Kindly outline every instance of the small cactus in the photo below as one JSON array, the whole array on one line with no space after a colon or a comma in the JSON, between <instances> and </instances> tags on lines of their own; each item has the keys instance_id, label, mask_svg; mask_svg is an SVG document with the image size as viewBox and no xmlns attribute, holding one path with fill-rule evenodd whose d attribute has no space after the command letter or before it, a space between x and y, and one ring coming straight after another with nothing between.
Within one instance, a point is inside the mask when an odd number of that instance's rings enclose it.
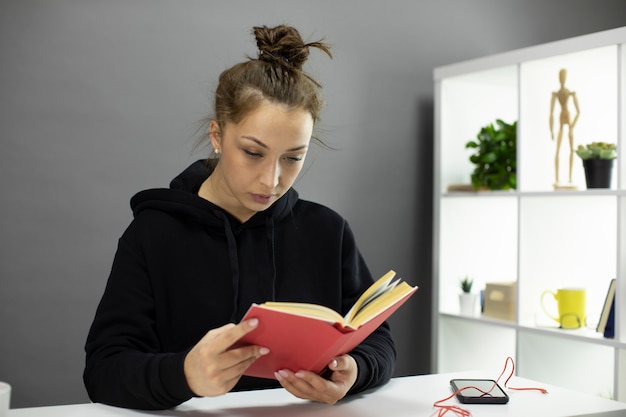
<instances>
[{"instance_id":1,"label":"small cactus","mask_svg":"<svg viewBox=\"0 0 626 417\"><path fill-rule=\"evenodd\" d=\"M473 285L474 280L468 276L465 276L465 278L461 280L461 288L464 293L470 293Z\"/></svg>"}]
</instances>

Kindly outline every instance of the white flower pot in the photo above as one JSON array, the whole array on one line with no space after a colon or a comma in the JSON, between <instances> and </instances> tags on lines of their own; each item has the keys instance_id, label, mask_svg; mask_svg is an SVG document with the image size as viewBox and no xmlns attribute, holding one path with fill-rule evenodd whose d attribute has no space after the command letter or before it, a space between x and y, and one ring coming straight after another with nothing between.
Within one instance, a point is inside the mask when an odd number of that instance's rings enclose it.
<instances>
[{"instance_id":1,"label":"white flower pot","mask_svg":"<svg viewBox=\"0 0 626 417\"><path fill-rule=\"evenodd\" d=\"M477 294L471 293L459 293L459 299L460 313L461 315L472 316L476 314Z\"/></svg>"}]
</instances>

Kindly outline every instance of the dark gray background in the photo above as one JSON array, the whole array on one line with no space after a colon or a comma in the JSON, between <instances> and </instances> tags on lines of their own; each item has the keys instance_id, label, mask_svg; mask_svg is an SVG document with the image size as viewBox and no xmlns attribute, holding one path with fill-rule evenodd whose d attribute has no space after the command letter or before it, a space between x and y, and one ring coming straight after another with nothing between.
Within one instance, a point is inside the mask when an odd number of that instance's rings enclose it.
<instances>
[{"instance_id":1,"label":"dark gray background","mask_svg":"<svg viewBox=\"0 0 626 417\"><path fill-rule=\"evenodd\" d=\"M0 0L0 379L13 384L13 408L88 401L82 383L83 347L88 327L107 278L118 238L132 218L127 202L134 193L144 188L166 186L171 178L204 153L193 151L195 124L210 111L210 95L220 71L257 51L249 31L253 25L292 24L310 41L324 36L333 46L334 60L313 51L308 70L324 84L328 103L322 119L323 138L340 150L315 152L309 156L310 168L296 186L302 197L329 205L348 219L375 276L393 268L406 280L421 287L416 296L391 319L400 354L396 375L431 372L431 251L433 67L625 25L626 7L623 0L385 0L250 1L166 0Z\"/></svg>"}]
</instances>

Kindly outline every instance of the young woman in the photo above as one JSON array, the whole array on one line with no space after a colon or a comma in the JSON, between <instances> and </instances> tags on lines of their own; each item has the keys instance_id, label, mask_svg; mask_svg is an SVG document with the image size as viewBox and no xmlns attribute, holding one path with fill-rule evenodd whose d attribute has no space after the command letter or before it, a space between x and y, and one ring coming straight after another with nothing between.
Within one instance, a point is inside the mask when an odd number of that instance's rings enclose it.
<instances>
[{"instance_id":1,"label":"young woman","mask_svg":"<svg viewBox=\"0 0 626 417\"><path fill-rule=\"evenodd\" d=\"M299 398L333 404L345 396L386 383L393 373L396 354L389 327L386 323L351 352L333 359L328 365L330 373L324 377L307 371L277 370L274 380L242 376L248 366L269 350L262 346L231 347L258 324L256 319L240 322L249 305L270 300L320 303L344 314L373 280L346 221L333 210L301 199L292 187L307 154L322 105L319 84L301 70L312 47L331 55L324 42L305 43L296 29L286 26L253 28L260 54L257 59L249 59L221 73L215 99L215 117L208 119L207 139L213 149L212 158L194 163L171 182L170 188L141 191L130 200L135 218L120 239L109 279L87 339L84 379L90 398L95 402L140 409L169 409L195 396L217 396L230 391L281 386Z\"/></svg>"}]
</instances>

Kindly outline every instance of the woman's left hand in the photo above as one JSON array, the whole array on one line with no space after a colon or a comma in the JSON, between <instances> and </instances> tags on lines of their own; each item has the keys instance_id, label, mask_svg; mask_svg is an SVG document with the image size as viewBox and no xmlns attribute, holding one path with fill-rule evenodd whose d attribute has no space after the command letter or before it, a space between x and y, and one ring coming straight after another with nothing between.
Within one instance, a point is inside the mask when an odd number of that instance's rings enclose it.
<instances>
[{"instance_id":1,"label":"woman's left hand","mask_svg":"<svg viewBox=\"0 0 626 417\"><path fill-rule=\"evenodd\" d=\"M285 389L298 398L327 403L328 404L334 404L345 396L356 380L358 371L356 361L349 355L345 354L334 358L328 366L332 373L329 380L309 371L299 371L295 373L288 370L281 370L275 373L276 378Z\"/></svg>"}]
</instances>

